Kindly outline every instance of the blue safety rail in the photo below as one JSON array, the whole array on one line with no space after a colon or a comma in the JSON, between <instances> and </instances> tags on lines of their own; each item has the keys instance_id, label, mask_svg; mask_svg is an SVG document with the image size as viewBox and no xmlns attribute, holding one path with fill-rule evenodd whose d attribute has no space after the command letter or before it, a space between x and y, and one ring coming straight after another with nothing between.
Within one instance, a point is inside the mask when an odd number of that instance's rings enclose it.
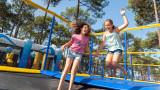
<instances>
[{"instance_id":1,"label":"blue safety rail","mask_svg":"<svg viewBox=\"0 0 160 90\"><path fill-rule=\"evenodd\" d=\"M129 90L160 90L160 85L158 84L149 83L141 82L131 81L119 79L109 78L101 77L97 76L93 76L91 75L90 77L78 76L75 77L75 82L83 84L91 85L105 88L113 89L117 89L120 90L118 89ZM52 71L42 70L41 73L43 74L57 78L60 78L62 73L59 71ZM68 74L66 78L66 80L70 81L68 80L70 80L70 75Z\"/></svg>"}]
</instances>

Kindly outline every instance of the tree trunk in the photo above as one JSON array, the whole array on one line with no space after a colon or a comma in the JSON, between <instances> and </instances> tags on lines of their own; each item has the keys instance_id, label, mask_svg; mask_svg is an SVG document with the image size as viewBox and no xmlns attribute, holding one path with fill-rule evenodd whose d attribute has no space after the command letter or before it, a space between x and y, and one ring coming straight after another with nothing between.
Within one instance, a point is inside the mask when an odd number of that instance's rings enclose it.
<instances>
[{"instance_id":1,"label":"tree trunk","mask_svg":"<svg viewBox=\"0 0 160 90\"><path fill-rule=\"evenodd\" d=\"M43 31L44 27L47 14L47 12L45 12L44 21L43 19L42 29L40 35L40 43L41 45L43 35ZM50 0L48 0L47 8L45 9L48 9L49 8ZM47 31L46 30L46 32L47 32Z\"/></svg>"},{"instance_id":2,"label":"tree trunk","mask_svg":"<svg viewBox=\"0 0 160 90\"><path fill-rule=\"evenodd\" d=\"M38 44L38 39L36 41Z\"/></svg>"},{"instance_id":3,"label":"tree trunk","mask_svg":"<svg viewBox=\"0 0 160 90\"><path fill-rule=\"evenodd\" d=\"M118 78L121 78L121 71L119 71L119 74Z\"/></svg>"},{"instance_id":4,"label":"tree trunk","mask_svg":"<svg viewBox=\"0 0 160 90\"><path fill-rule=\"evenodd\" d=\"M157 81L157 74L154 66L154 72L153 70L154 73L153 74L155 82Z\"/></svg>"},{"instance_id":5,"label":"tree trunk","mask_svg":"<svg viewBox=\"0 0 160 90\"><path fill-rule=\"evenodd\" d=\"M15 33L14 38L17 38L20 26L23 24L24 20L21 21L22 15L23 13L19 15L19 19L18 24L15 30Z\"/></svg>"},{"instance_id":6,"label":"tree trunk","mask_svg":"<svg viewBox=\"0 0 160 90\"><path fill-rule=\"evenodd\" d=\"M37 45L39 43L39 39L37 35ZM39 29L38 31L38 36L39 34Z\"/></svg>"},{"instance_id":7,"label":"tree trunk","mask_svg":"<svg viewBox=\"0 0 160 90\"><path fill-rule=\"evenodd\" d=\"M32 35L32 30L30 33L29 39L31 39Z\"/></svg>"},{"instance_id":8,"label":"tree trunk","mask_svg":"<svg viewBox=\"0 0 160 90\"><path fill-rule=\"evenodd\" d=\"M5 32L4 31L4 26L2 24L2 31L1 29L2 32L1 33Z\"/></svg>"},{"instance_id":9,"label":"tree trunk","mask_svg":"<svg viewBox=\"0 0 160 90\"><path fill-rule=\"evenodd\" d=\"M20 13L22 9L22 7L24 3L24 1L22 1L22 3L20 7L20 11L19 9L16 19L13 24L11 31L9 36L11 37L12 34L17 21L18 21L19 16L20 18Z\"/></svg>"},{"instance_id":10,"label":"tree trunk","mask_svg":"<svg viewBox=\"0 0 160 90\"><path fill-rule=\"evenodd\" d=\"M143 69L140 70L141 76L143 76Z\"/></svg>"},{"instance_id":11,"label":"tree trunk","mask_svg":"<svg viewBox=\"0 0 160 90\"><path fill-rule=\"evenodd\" d=\"M155 15L157 24L159 24L158 15L157 11L156 2L157 1L153 0L154 4ZM159 48L160 46L160 32L159 27L157 27L157 31L159 40Z\"/></svg>"},{"instance_id":12,"label":"tree trunk","mask_svg":"<svg viewBox=\"0 0 160 90\"><path fill-rule=\"evenodd\" d=\"M134 76L134 70L133 69L132 72L133 78ZM135 67L133 67L132 65L132 69Z\"/></svg>"},{"instance_id":13,"label":"tree trunk","mask_svg":"<svg viewBox=\"0 0 160 90\"><path fill-rule=\"evenodd\" d=\"M14 38L17 38L20 26L23 24L19 23L16 28Z\"/></svg>"},{"instance_id":14,"label":"tree trunk","mask_svg":"<svg viewBox=\"0 0 160 90\"><path fill-rule=\"evenodd\" d=\"M77 10L77 14L76 19L78 22L79 14L79 6L80 0L78 0Z\"/></svg>"},{"instance_id":15,"label":"tree trunk","mask_svg":"<svg viewBox=\"0 0 160 90\"><path fill-rule=\"evenodd\" d=\"M24 20L21 21L22 17L22 15L23 13L19 15L18 25L17 26L15 32L14 38L18 38L17 37L19 30L20 26L22 25ZM25 11L24 10L24 12L25 12Z\"/></svg>"}]
</instances>

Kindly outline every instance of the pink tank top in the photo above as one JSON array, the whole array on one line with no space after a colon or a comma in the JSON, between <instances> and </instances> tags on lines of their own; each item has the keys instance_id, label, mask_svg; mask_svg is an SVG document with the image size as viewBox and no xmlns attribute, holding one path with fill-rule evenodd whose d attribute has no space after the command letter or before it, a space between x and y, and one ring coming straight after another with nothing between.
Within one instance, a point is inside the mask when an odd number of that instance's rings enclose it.
<instances>
[{"instance_id":1,"label":"pink tank top","mask_svg":"<svg viewBox=\"0 0 160 90\"><path fill-rule=\"evenodd\" d=\"M77 34L75 34L70 38L73 40L72 47L71 45L70 50L80 53L84 54L84 50L86 45L88 45L86 44L90 42L89 41L88 37L84 37Z\"/></svg>"}]
</instances>

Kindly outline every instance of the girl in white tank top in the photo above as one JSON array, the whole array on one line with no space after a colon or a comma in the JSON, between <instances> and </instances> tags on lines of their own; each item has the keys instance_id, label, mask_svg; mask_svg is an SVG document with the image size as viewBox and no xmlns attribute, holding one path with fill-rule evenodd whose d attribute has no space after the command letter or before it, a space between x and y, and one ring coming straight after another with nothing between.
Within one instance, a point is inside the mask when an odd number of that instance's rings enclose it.
<instances>
[{"instance_id":1,"label":"girl in white tank top","mask_svg":"<svg viewBox=\"0 0 160 90\"><path fill-rule=\"evenodd\" d=\"M114 70L113 74L114 74L115 77L116 73L116 68L118 68L123 72L125 76L127 76L127 72L125 71L124 67L121 66L118 62L122 54L123 47L121 43L119 35L120 31L127 27L128 25L129 24L127 19L125 15L125 9L122 9L120 12L123 18L124 22L125 23L120 26L115 28L114 24L113 26L113 21L109 19L106 20L104 24L106 31L103 35L103 38L102 43L101 43L97 52L95 55L98 56L99 53L103 47L106 41L107 41L108 52L107 54L105 63L106 65Z\"/></svg>"}]
</instances>

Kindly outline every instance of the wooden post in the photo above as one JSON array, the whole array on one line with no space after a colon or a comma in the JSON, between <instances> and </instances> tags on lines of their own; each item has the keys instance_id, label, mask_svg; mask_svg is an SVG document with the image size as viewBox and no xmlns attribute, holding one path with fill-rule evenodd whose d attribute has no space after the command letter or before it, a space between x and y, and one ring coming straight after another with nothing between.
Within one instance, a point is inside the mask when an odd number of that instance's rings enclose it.
<instances>
[{"instance_id":1,"label":"wooden post","mask_svg":"<svg viewBox=\"0 0 160 90\"><path fill-rule=\"evenodd\" d=\"M159 23L157 10L156 3L156 2L157 1L153 0L154 4L155 15L157 24ZM160 32L159 27L158 25L157 30L159 41L159 48L160 46Z\"/></svg>"}]
</instances>

